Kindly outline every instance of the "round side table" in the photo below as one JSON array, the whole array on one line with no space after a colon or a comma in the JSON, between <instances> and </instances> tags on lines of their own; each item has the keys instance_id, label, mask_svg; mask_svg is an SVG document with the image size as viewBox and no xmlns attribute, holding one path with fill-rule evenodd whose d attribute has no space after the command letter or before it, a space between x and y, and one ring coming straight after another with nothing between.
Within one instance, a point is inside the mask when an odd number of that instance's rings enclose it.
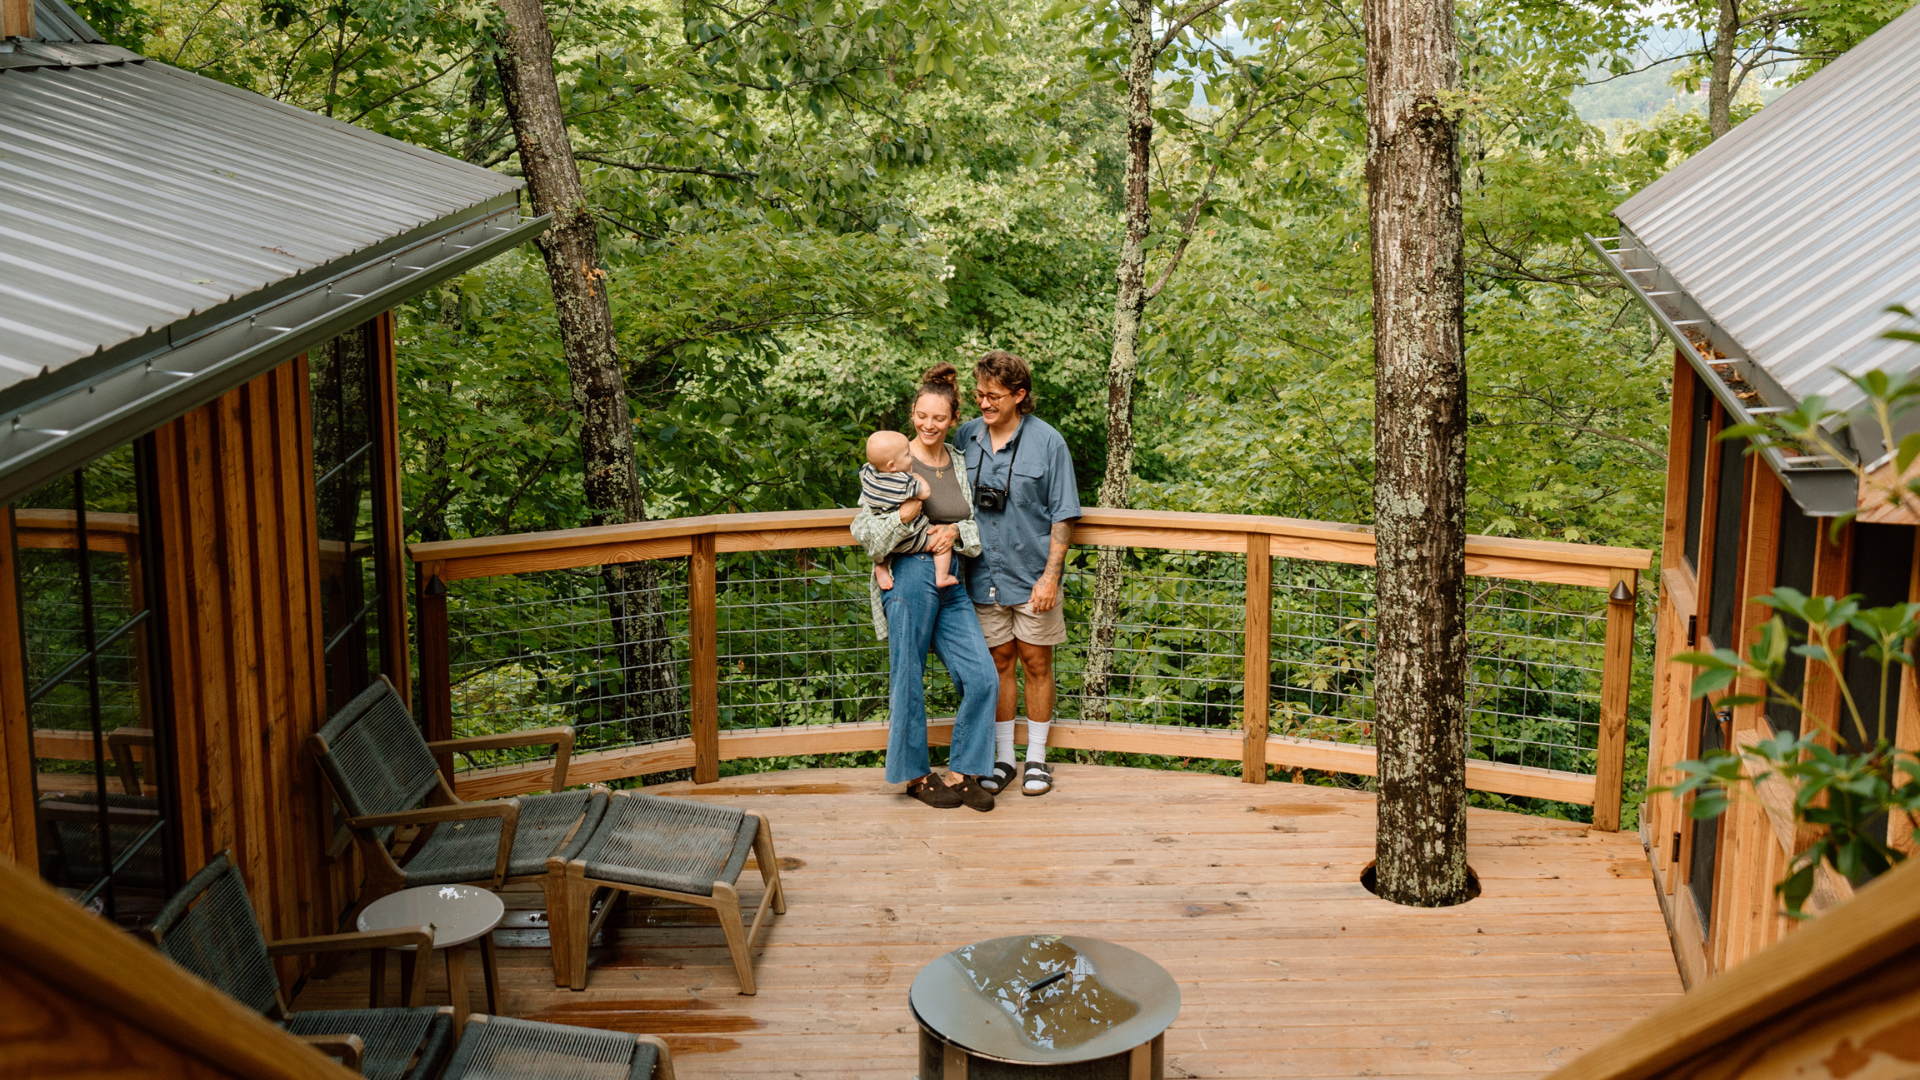
<instances>
[{"instance_id":1,"label":"round side table","mask_svg":"<svg viewBox=\"0 0 1920 1080\"><path fill-rule=\"evenodd\" d=\"M434 934L433 950L444 953L456 1034L462 1030L470 1010L465 946L477 938L481 941L487 1012L498 1014L496 956L491 933L504 916L504 905L498 896L486 889L465 885L438 885L410 888L378 899L361 912L356 923L360 931L428 926ZM384 987L384 949L374 952L372 1004L377 1007ZM410 946L395 951L412 952ZM416 964L420 958L407 957Z\"/></svg>"}]
</instances>

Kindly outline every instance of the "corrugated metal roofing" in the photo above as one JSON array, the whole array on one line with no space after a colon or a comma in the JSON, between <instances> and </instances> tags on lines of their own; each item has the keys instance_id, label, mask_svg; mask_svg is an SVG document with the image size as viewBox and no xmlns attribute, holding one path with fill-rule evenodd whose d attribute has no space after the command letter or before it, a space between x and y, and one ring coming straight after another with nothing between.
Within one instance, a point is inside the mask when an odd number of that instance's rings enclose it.
<instances>
[{"instance_id":1,"label":"corrugated metal roofing","mask_svg":"<svg viewBox=\"0 0 1920 1080\"><path fill-rule=\"evenodd\" d=\"M96 354L161 334L190 331L196 318L425 227L513 200L519 181L151 61L96 66L0 70L0 354L0 397L11 387Z\"/></svg>"},{"instance_id":2,"label":"corrugated metal roofing","mask_svg":"<svg viewBox=\"0 0 1920 1080\"><path fill-rule=\"evenodd\" d=\"M60 0L33 0L36 40L71 43L99 43L105 40Z\"/></svg>"},{"instance_id":3,"label":"corrugated metal roofing","mask_svg":"<svg viewBox=\"0 0 1920 1080\"><path fill-rule=\"evenodd\" d=\"M1901 320L1884 309L1895 302L1920 309L1920 7L1915 7L1616 209L1628 232L1622 244L1637 240L1712 326L1732 339L1721 351L1757 366L1752 379L1767 406L1792 406L1817 393L1844 410L1858 404L1858 394L1833 368L1859 373L1877 368L1903 372L1920 366L1920 348L1879 337Z\"/></svg>"}]
</instances>

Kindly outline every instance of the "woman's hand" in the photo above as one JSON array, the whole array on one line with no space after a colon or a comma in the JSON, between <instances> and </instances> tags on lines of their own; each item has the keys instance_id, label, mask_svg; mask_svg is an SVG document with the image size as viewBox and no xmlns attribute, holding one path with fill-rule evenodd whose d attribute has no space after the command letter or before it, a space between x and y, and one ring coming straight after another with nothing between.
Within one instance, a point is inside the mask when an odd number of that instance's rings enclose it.
<instances>
[{"instance_id":1,"label":"woman's hand","mask_svg":"<svg viewBox=\"0 0 1920 1080\"><path fill-rule=\"evenodd\" d=\"M928 543L928 549L931 553L940 554L949 552L958 538L959 532L957 525L948 524L931 528L927 533Z\"/></svg>"},{"instance_id":2,"label":"woman's hand","mask_svg":"<svg viewBox=\"0 0 1920 1080\"><path fill-rule=\"evenodd\" d=\"M910 522L920 515L922 508L922 500L917 498L904 501L899 507L899 518L902 523Z\"/></svg>"}]
</instances>

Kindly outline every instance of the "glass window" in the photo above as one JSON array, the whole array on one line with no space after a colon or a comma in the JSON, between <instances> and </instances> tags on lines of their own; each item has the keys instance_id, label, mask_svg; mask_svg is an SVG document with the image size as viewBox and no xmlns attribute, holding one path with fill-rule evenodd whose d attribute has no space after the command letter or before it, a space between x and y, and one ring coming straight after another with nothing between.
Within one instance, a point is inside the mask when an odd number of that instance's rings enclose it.
<instances>
[{"instance_id":1,"label":"glass window","mask_svg":"<svg viewBox=\"0 0 1920 1080\"><path fill-rule=\"evenodd\" d=\"M1689 446L1684 555L1687 565L1697 573L1699 564L1699 550L1705 500L1705 475L1708 449L1711 445L1711 424L1714 402L1709 390L1697 374L1690 374L1693 387Z\"/></svg>"},{"instance_id":2,"label":"glass window","mask_svg":"<svg viewBox=\"0 0 1920 1080\"><path fill-rule=\"evenodd\" d=\"M1916 534L1913 526L1857 523L1853 527L1853 551L1849 592L1860 594L1862 608L1886 607L1902 604L1908 601ZM1902 681L1898 664L1892 665L1888 681L1885 715L1881 716L1880 699L1881 688L1880 665L1866 656L1873 642L1857 630L1851 632L1846 664L1847 686L1858 707L1867 729L1864 735L1849 717L1841 716L1836 734L1841 745L1852 752L1862 752L1883 737L1891 741L1896 733Z\"/></svg>"},{"instance_id":3,"label":"glass window","mask_svg":"<svg viewBox=\"0 0 1920 1080\"><path fill-rule=\"evenodd\" d=\"M1779 522L1776 566L1774 587L1788 587L1805 594L1811 594L1816 552L1825 523L1805 514L1791 495L1783 495ZM1801 718L1797 710L1783 703L1770 701L1766 709L1767 717L1777 731L1800 731ZM1802 657L1790 656L1782 678L1782 688L1798 699L1805 687L1806 661ZM1793 634L1804 635L1804 622L1785 615L1784 620Z\"/></svg>"},{"instance_id":4,"label":"glass window","mask_svg":"<svg viewBox=\"0 0 1920 1080\"><path fill-rule=\"evenodd\" d=\"M1738 648L1732 639L1734 618L1741 599L1738 572L1743 537L1741 528L1745 498L1745 439L1733 439L1715 444L1719 458L1714 510L1714 525L1707 633L1716 647Z\"/></svg>"},{"instance_id":5,"label":"glass window","mask_svg":"<svg viewBox=\"0 0 1920 1080\"><path fill-rule=\"evenodd\" d=\"M1688 883L1705 934L1711 930L1713 881L1717 865L1717 843L1720 824L1725 815L1691 821L1692 844ZM1699 756L1709 750L1725 748L1726 742L1722 719L1710 701L1702 699L1699 704Z\"/></svg>"},{"instance_id":6,"label":"glass window","mask_svg":"<svg viewBox=\"0 0 1920 1080\"><path fill-rule=\"evenodd\" d=\"M164 766L164 696L156 690L158 626L151 590L158 585L147 486L145 440L129 444L24 497L11 509L32 747L40 871L49 882L111 919L134 924L153 913L173 885L172 836L166 819L171 771Z\"/></svg>"},{"instance_id":7,"label":"glass window","mask_svg":"<svg viewBox=\"0 0 1920 1080\"><path fill-rule=\"evenodd\" d=\"M376 527L378 506L374 480L382 469L391 467L390 452L383 447L376 415L379 367L370 323L348 332L311 352L309 360L323 632L329 713L341 707L382 671L382 584L379 569L386 555L382 531Z\"/></svg>"}]
</instances>

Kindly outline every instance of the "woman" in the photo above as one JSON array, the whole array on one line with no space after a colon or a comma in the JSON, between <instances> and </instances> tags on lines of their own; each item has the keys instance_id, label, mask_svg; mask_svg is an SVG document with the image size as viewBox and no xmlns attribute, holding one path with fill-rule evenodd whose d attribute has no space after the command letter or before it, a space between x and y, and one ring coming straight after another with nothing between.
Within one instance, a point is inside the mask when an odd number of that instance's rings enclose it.
<instances>
[{"instance_id":1,"label":"woman","mask_svg":"<svg viewBox=\"0 0 1920 1080\"><path fill-rule=\"evenodd\" d=\"M890 721L885 776L889 783L907 782L906 794L941 810L961 805L985 812L993 808L994 796L979 784L979 775L993 771L998 676L964 583L941 588L935 587L932 552L893 556L893 587L883 592L876 583L869 584L877 635L890 643ZM960 417L956 370L952 364L938 364L924 375L913 400L912 471L929 483L928 499L907 501L893 514L879 515L863 510L852 523L852 532L871 558L885 558L909 530L907 524L923 511L929 519L929 544L936 550L957 550L961 555L978 556L981 546L972 511L972 492L960 453L945 441ZM948 780L942 783L930 770L924 692L924 670L929 649L942 659L961 698L954 722Z\"/></svg>"}]
</instances>

